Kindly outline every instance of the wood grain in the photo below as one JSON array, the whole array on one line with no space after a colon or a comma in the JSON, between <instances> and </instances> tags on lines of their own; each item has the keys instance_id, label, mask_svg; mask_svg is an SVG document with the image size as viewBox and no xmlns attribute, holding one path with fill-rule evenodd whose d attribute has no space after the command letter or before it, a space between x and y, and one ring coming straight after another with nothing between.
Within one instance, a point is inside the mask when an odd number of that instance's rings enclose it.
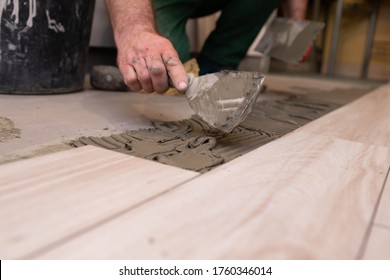
<instances>
[{"instance_id":1,"label":"wood grain","mask_svg":"<svg viewBox=\"0 0 390 280\"><path fill-rule=\"evenodd\" d=\"M389 163L389 149L342 140L296 133L277 140L190 181L178 188L120 217L43 254L38 258L112 258L157 259L161 258L240 259L348 259L356 257L379 195Z\"/></svg>"},{"instance_id":2,"label":"wood grain","mask_svg":"<svg viewBox=\"0 0 390 280\"><path fill-rule=\"evenodd\" d=\"M0 166L0 259L30 257L39 252L95 226L140 204L198 175L198 173L184 170L90 146L85 147L3 165Z\"/></svg>"},{"instance_id":3,"label":"wood grain","mask_svg":"<svg viewBox=\"0 0 390 280\"><path fill-rule=\"evenodd\" d=\"M300 93L304 94L311 90L313 92L326 90L330 92L334 90L347 89L365 89L369 90L376 87L381 83L370 82L366 80L362 81L354 80L349 80L333 78L329 79L310 77L304 77L300 75L298 75L268 74L265 83L271 89L275 91L287 92L291 93L300 94Z\"/></svg>"},{"instance_id":4,"label":"wood grain","mask_svg":"<svg viewBox=\"0 0 390 280\"><path fill-rule=\"evenodd\" d=\"M373 259L380 260L390 260L390 227L374 226L372 230L364 256L364 259L373 260Z\"/></svg>"},{"instance_id":5,"label":"wood grain","mask_svg":"<svg viewBox=\"0 0 390 280\"><path fill-rule=\"evenodd\" d=\"M375 218L375 224L378 224L388 226L390 229L390 174L388 174L387 177L386 184L385 182L383 193L379 202L378 210L377 214Z\"/></svg>"},{"instance_id":6,"label":"wood grain","mask_svg":"<svg viewBox=\"0 0 390 280\"><path fill-rule=\"evenodd\" d=\"M389 175L388 175L380 201L378 201L378 211L375 217L374 216L373 226L370 233L365 250L363 255L364 259L385 259L390 260L390 179Z\"/></svg>"},{"instance_id":7,"label":"wood grain","mask_svg":"<svg viewBox=\"0 0 390 280\"><path fill-rule=\"evenodd\" d=\"M0 258L121 259L318 259L353 259L358 257L365 235L369 231L390 162L390 136L389 84L287 135L203 175L126 156L90 147L86 150L75 150L0 166ZM379 247L376 242L388 242L387 235L376 231L380 224L374 224L367 248L367 257ZM377 256L386 253L376 252Z\"/></svg>"},{"instance_id":8,"label":"wood grain","mask_svg":"<svg viewBox=\"0 0 390 280\"><path fill-rule=\"evenodd\" d=\"M296 130L296 133L302 131L316 135L322 135L380 146L390 147L390 84L387 84L360 98L350 104L332 112L327 115Z\"/></svg>"}]
</instances>

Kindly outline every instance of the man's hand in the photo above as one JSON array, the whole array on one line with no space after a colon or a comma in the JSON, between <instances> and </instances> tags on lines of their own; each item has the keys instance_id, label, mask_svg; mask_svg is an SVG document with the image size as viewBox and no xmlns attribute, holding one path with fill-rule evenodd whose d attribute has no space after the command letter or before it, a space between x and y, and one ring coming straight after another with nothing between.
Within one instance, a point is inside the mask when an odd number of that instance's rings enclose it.
<instances>
[{"instance_id":1,"label":"man's hand","mask_svg":"<svg viewBox=\"0 0 390 280\"><path fill-rule=\"evenodd\" d=\"M168 76L171 80L174 87L181 91L187 89L188 78L183 66L176 52L171 43L165 38L155 33L142 31L137 33L132 32L135 36L123 39L118 45L118 66L122 73L126 85L133 91L139 91L142 89L147 92L154 92L163 93L167 91L169 87L168 80Z\"/></svg>"},{"instance_id":2,"label":"man's hand","mask_svg":"<svg viewBox=\"0 0 390 280\"><path fill-rule=\"evenodd\" d=\"M154 92L163 93L168 90L169 86L168 79L170 78L174 87L180 91L184 91L188 85L188 78L183 66L173 45L165 38L159 35L156 31L152 7L151 0L106 0L106 3L114 32L114 36L118 51L118 65L124 79L126 85L135 91L139 91L143 89L147 92Z\"/></svg>"},{"instance_id":3,"label":"man's hand","mask_svg":"<svg viewBox=\"0 0 390 280\"><path fill-rule=\"evenodd\" d=\"M131 32L132 36L126 36L117 44L118 50L118 65L124 78L125 84L134 91L139 91L142 89L148 93L153 92L163 93L168 90L169 86L168 81L168 77L172 80L173 86L180 91L184 91L188 85L188 78L183 66L175 50L170 41L154 32L142 31L140 32Z\"/></svg>"}]
</instances>

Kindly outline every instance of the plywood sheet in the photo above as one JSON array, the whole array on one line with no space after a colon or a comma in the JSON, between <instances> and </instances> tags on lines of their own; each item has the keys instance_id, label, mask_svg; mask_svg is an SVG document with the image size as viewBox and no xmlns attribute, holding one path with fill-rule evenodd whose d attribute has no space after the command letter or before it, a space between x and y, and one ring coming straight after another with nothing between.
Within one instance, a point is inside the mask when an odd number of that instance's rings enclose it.
<instances>
[{"instance_id":1,"label":"plywood sheet","mask_svg":"<svg viewBox=\"0 0 390 280\"><path fill-rule=\"evenodd\" d=\"M311 133L314 135L323 135L380 146L390 147L390 90L390 84L380 87L369 94L362 97L348 105L330 113L324 117L297 130L297 132L303 131Z\"/></svg>"},{"instance_id":2,"label":"plywood sheet","mask_svg":"<svg viewBox=\"0 0 390 280\"><path fill-rule=\"evenodd\" d=\"M173 188L179 184L195 177L198 173L184 170L90 146L85 147L3 165L0 166L0 255L0 259L31 257L35 254L65 240L75 236L133 208L156 196Z\"/></svg>"},{"instance_id":3,"label":"plywood sheet","mask_svg":"<svg viewBox=\"0 0 390 280\"><path fill-rule=\"evenodd\" d=\"M277 140L201 176L133 211L38 256L40 258L88 258L140 259L178 258L277 259L347 259L356 257L379 195L389 163L389 149L342 140L296 133Z\"/></svg>"}]
</instances>

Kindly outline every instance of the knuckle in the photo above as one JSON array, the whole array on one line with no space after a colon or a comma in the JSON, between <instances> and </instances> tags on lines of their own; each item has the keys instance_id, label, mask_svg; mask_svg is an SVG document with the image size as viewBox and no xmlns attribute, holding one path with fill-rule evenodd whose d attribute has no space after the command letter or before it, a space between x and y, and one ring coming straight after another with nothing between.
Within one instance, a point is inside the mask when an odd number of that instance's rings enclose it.
<instances>
[{"instance_id":1,"label":"knuckle","mask_svg":"<svg viewBox=\"0 0 390 280\"><path fill-rule=\"evenodd\" d=\"M165 71L165 67L164 69L163 65L158 65L154 64L156 65L152 65L148 67L149 71L151 75L158 76L164 73Z\"/></svg>"},{"instance_id":2,"label":"knuckle","mask_svg":"<svg viewBox=\"0 0 390 280\"><path fill-rule=\"evenodd\" d=\"M151 76L159 76L166 72L165 66L161 60L160 56L154 56L152 55L145 58L147 65L148 70Z\"/></svg>"},{"instance_id":3,"label":"knuckle","mask_svg":"<svg viewBox=\"0 0 390 280\"><path fill-rule=\"evenodd\" d=\"M140 59L141 58L137 57L134 56L130 58L130 64L135 65L139 63Z\"/></svg>"},{"instance_id":4,"label":"knuckle","mask_svg":"<svg viewBox=\"0 0 390 280\"><path fill-rule=\"evenodd\" d=\"M180 60L172 56L169 56L164 59L164 62L167 67L167 68L177 66L181 64Z\"/></svg>"}]
</instances>

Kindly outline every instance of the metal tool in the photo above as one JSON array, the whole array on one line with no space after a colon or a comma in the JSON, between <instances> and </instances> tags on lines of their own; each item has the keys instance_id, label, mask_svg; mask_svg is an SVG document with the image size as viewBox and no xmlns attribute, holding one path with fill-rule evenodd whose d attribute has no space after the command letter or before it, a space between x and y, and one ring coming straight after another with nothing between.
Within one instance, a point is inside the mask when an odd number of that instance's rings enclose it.
<instances>
[{"instance_id":1,"label":"metal tool","mask_svg":"<svg viewBox=\"0 0 390 280\"><path fill-rule=\"evenodd\" d=\"M319 22L303 20L294 20L286 18L275 17L277 13L274 13L263 27L259 34L250 48L250 53L265 55L292 64L298 64L302 59L310 46L325 26L324 22Z\"/></svg>"},{"instance_id":2,"label":"metal tool","mask_svg":"<svg viewBox=\"0 0 390 280\"><path fill-rule=\"evenodd\" d=\"M232 71L223 71L197 77L189 73L189 86L185 93L190 106L201 118L211 126L224 132L229 133L244 120L251 111L254 104L261 90L263 82L265 78L263 74L256 72ZM108 90L127 90L118 68L113 66L94 66L91 72L90 82L93 87L97 89Z\"/></svg>"}]
</instances>

